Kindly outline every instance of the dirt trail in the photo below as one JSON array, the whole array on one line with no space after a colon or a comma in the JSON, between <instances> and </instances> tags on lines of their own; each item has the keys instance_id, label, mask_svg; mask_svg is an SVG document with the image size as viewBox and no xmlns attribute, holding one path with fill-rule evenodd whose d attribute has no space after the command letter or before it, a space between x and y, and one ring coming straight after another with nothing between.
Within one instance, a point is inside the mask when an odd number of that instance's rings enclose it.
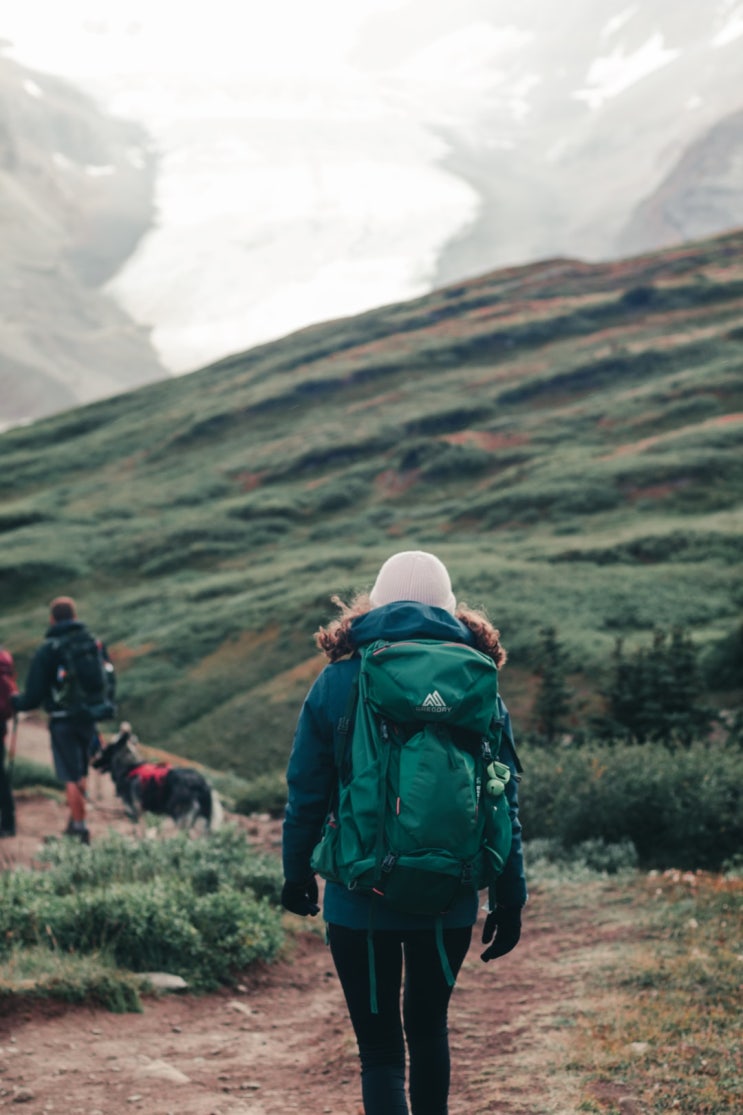
<instances>
[{"instance_id":1,"label":"dirt trail","mask_svg":"<svg viewBox=\"0 0 743 1115\"><path fill-rule=\"evenodd\" d=\"M239 987L199 998L181 994L147 999L143 1014L114 1015L104 1010L48 1004L18 1007L0 1018L0 1109L23 1110L29 1115L127 1115L139 1111L152 1115L275 1115L299 1110L309 1115L359 1115L361 1109L356 1052L342 997L320 925L287 916L288 943L281 961L250 970ZM551 911L547 895L535 892L528 905L521 942L512 954L486 966L479 959L479 932L463 968L450 1008L452 1075L450 1115L575 1115L579 1107L578 1081L568 1072L570 1027L566 1020L583 995L583 977L618 932L612 920L579 908L561 916ZM18 799L18 837L0 844L0 868L31 861L41 835L62 831L65 807L43 798ZM104 780L91 784L93 840L109 827L131 830ZM26 722L20 728L19 753L48 760L47 734ZM252 840L278 852L279 823L246 823Z\"/></svg>"}]
</instances>

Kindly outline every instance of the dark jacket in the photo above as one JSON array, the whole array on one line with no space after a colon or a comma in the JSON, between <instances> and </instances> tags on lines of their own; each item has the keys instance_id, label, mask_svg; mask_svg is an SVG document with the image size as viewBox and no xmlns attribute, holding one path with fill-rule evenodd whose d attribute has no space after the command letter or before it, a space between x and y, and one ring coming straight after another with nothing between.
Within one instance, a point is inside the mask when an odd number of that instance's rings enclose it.
<instances>
[{"instance_id":1,"label":"dark jacket","mask_svg":"<svg viewBox=\"0 0 743 1115\"><path fill-rule=\"evenodd\" d=\"M339 725L346 712L350 688L360 668L359 654L327 665L310 689L300 713L287 772L288 800L283 829L283 859L285 879L301 883L311 875L310 858L314 847L319 840L328 807L336 787L335 748ZM437 638L474 645L472 633L465 625L442 609L404 602L379 607L354 619L351 630L354 643L359 647L376 639ZM524 875L516 780L514 776L507 787L514 837L507 866L497 885L497 901L502 905L523 906L527 897ZM352 928L366 928L369 920L369 898L332 883L325 883L324 920ZM376 927L401 929L431 926L433 919L419 915L403 915L377 902L373 919ZM472 925L477 918L478 896L474 888L443 916L444 927ZM502 744L500 758L516 772L510 716L502 703L499 712L505 719L507 740Z\"/></svg>"},{"instance_id":2,"label":"dark jacket","mask_svg":"<svg viewBox=\"0 0 743 1115\"><path fill-rule=\"evenodd\" d=\"M55 699L55 685L60 664L60 656L56 643L74 632L86 630L85 625L78 620L64 620L50 625L45 634L45 640L38 648L31 662L23 691L14 697L13 702L16 711L29 711L42 707L54 719L90 720L86 714L78 712L72 713L58 705Z\"/></svg>"}]
</instances>

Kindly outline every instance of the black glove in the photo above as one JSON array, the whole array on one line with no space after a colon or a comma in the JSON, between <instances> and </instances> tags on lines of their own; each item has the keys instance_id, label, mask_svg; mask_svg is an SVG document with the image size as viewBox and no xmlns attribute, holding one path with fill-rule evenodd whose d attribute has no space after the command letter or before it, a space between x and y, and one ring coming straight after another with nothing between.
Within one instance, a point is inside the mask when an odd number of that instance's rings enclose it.
<instances>
[{"instance_id":1,"label":"black glove","mask_svg":"<svg viewBox=\"0 0 743 1115\"><path fill-rule=\"evenodd\" d=\"M482 942L486 944L492 941L489 947L481 954L481 959L486 962L503 955L512 950L519 941L521 930L521 909L517 907L496 906L487 916L482 930Z\"/></svg>"},{"instance_id":2,"label":"black glove","mask_svg":"<svg viewBox=\"0 0 743 1115\"><path fill-rule=\"evenodd\" d=\"M285 881L281 892L281 905L289 911L303 917L317 915L320 908L318 904L318 884L315 876L311 875L307 881L301 883Z\"/></svg>"}]
</instances>

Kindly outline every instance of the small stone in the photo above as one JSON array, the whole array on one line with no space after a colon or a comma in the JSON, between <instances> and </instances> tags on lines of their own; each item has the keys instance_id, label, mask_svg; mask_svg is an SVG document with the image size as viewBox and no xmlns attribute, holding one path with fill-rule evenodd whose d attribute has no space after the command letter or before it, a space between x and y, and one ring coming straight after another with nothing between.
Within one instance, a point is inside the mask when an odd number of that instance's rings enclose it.
<instances>
[{"instance_id":1,"label":"small stone","mask_svg":"<svg viewBox=\"0 0 743 1115\"><path fill-rule=\"evenodd\" d=\"M249 1015L253 1013L250 1007L236 1000L230 1000L227 1005L229 1009L247 1015Z\"/></svg>"},{"instance_id":2,"label":"small stone","mask_svg":"<svg viewBox=\"0 0 743 1115\"><path fill-rule=\"evenodd\" d=\"M190 1079L184 1074L172 1066L161 1060L154 1060L135 1070L135 1075L139 1078L145 1077L159 1079L173 1084L180 1085L190 1083Z\"/></svg>"},{"instance_id":3,"label":"small stone","mask_svg":"<svg viewBox=\"0 0 743 1115\"><path fill-rule=\"evenodd\" d=\"M32 1101L34 1098L34 1093L27 1089L19 1089L14 1095L12 1101L14 1103L24 1103Z\"/></svg>"},{"instance_id":4,"label":"small stone","mask_svg":"<svg viewBox=\"0 0 743 1115\"><path fill-rule=\"evenodd\" d=\"M627 1048L629 1052L636 1056L641 1056L645 1054L650 1047L650 1043L642 1041L636 1041L629 1044Z\"/></svg>"},{"instance_id":5,"label":"small stone","mask_svg":"<svg viewBox=\"0 0 743 1115\"><path fill-rule=\"evenodd\" d=\"M188 989L188 983L181 977L170 973L156 972L140 973L141 980L148 984L155 990L160 991L180 992Z\"/></svg>"}]
</instances>

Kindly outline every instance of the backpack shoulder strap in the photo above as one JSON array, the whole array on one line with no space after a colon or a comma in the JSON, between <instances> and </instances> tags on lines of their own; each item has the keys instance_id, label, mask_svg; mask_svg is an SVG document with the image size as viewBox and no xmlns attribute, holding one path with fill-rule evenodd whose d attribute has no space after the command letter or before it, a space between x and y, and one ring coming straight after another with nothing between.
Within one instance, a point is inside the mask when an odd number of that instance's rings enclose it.
<instances>
[{"instance_id":1,"label":"backpack shoulder strap","mask_svg":"<svg viewBox=\"0 0 743 1115\"><path fill-rule=\"evenodd\" d=\"M342 782L348 775L349 745L353 730L358 702L359 688L359 677L357 673L351 684L344 714L339 718L337 729L334 751L335 765Z\"/></svg>"},{"instance_id":2,"label":"backpack shoulder strap","mask_svg":"<svg viewBox=\"0 0 743 1115\"><path fill-rule=\"evenodd\" d=\"M493 718L493 727L500 729L500 739L502 744L503 736L507 740L513 756L515 769L519 777L523 772L523 768L518 755L513 738L512 732L505 729L508 724L510 728L510 718L504 703L499 693L497 701L496 712Z\"/></svg>"},{"instance_id":3,"label":"backpack shoulder strap","mask_svg":"<svg viewBox=\"0 0 743 1115\"><path fill-rule=\"evenodd\" d=\"M54 668L61 664L62 660L66 657L64 650L66 640L56 636L49 636L44 640L44 645L47 649L47 662Z\"/></svg>"}]
</instances>

